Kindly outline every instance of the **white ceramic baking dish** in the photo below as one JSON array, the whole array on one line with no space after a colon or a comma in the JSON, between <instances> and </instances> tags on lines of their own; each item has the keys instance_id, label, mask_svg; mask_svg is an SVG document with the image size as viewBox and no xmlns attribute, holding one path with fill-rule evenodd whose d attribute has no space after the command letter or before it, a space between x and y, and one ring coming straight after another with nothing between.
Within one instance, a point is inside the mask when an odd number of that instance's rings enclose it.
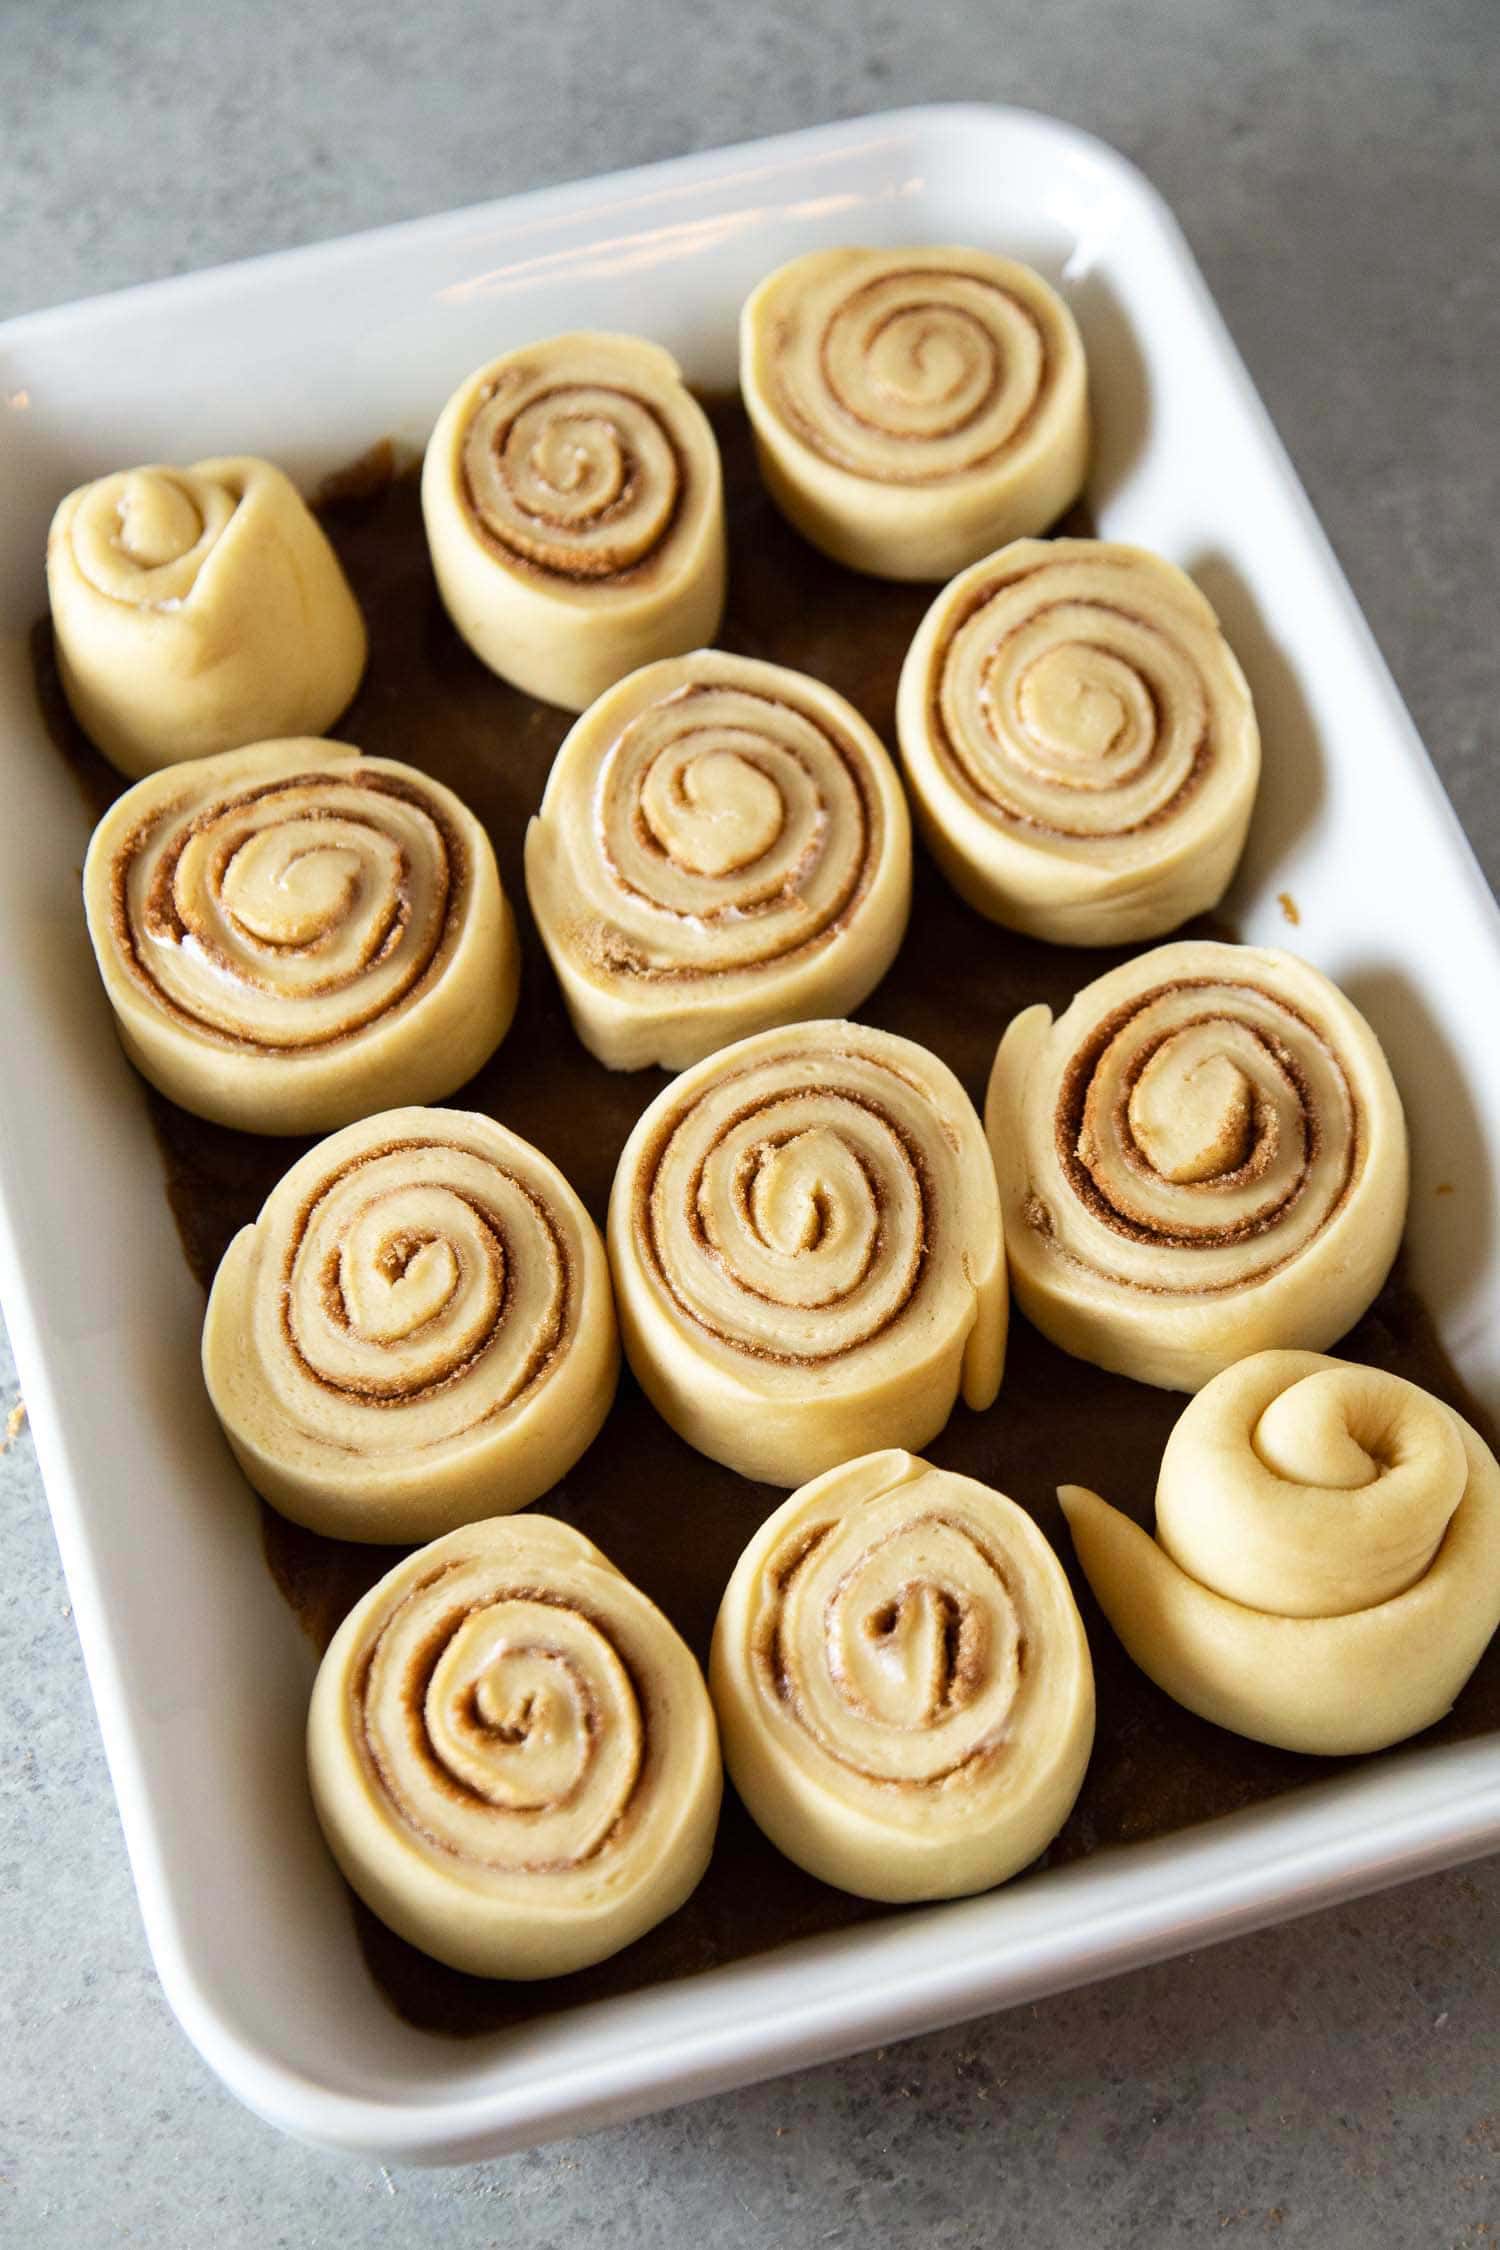
<instances>
[{"instance_id":1,"label":"white ceramic baking dish","mask_svg":"<svg viewBox=\"0 0 1500 2250\"><path fill-rule=\"evenodd\" d=\"M42 608L44 535L54 501L75 482L129 461L260 450L309 483L383 435L420 445L447 391L472 364L528 337L582 324L649 331L703 384L731 379L737 307L766 269L809 246L845 241L978 242L1020 254L1061 283L1088 341L1099 425L1091 498L1102 531L1152 545L1191 569L1217 606L1254 687L1269 755L1249 854L1227 909L1247 939L1292 942L1348 988L1376 1025L1408 1096L1416 1147L1410 1254L1451 1356L1483 1403L1500 1410L1500 1302L1492 1187L1500 1168L1500 1050L1493 1038L1500 916L1173 219L1141 176L1105 147L1058 123L1014 111L956 107L908 111L652 167L41 314L0 329L0 690L9 814L0 836L0 1280L153 1953L172 2006L204 2056L249 2106L292 2133L394 2159L474 2158L1018 2001L1485 1851L1500 1842L1500 1737L1394 1755L1228 1820L1143 1846L1116 1849L985 1898L911 1913L469 2042L442 2041L399 2022L365 1974L345 1894L313 1828L300 1742L313 1657L263 1565L256 1512L221 1443L196 1373L201 1298L178 1249L140 1092L114 1042L78 910L84 805L37 723L25 633ZM1284 891L1301 912L1294 938L1276 901Z\"/></svg>"}]
</instances>

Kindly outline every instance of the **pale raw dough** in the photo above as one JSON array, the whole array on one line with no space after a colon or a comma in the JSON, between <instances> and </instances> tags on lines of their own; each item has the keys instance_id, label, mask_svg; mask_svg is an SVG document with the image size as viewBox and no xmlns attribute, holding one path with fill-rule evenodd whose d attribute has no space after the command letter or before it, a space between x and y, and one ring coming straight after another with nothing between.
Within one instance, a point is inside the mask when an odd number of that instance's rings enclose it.
<instances>
[{"instance_id":1,"label":"pale raw dough","mask_svg":"<svg viewBox=\"0 0 1500 2250\"><path fill-rule=\"evenodd\" d=\"M214 1407L250 1483L285 1515L331 1537L380 1542L423 1540L478 1518L521 1508L548 1491L574 1464L601 1428L614 1394L620 1356L605 1246L581 1202L557 1168L534 1147L486 1116L456 1110L406 1108L375 1115L317 1144L277 1184L256 1221L233 1238L213 1283L203 1335L203 1369Z\"/></svg>"},{"instance_id":2,"label":"pale raw dough","mask_svg":"<svg viewBox=\"0 0 1500 2250\"><path fill-rule=\"evenodd\" d=\"M580 1039L609 1068L684 1068L735 1038L807 1015L845 1014L860 1004L891 965L905 931L911 888L910 822L900 781L879 739L842 696L799 673L746 657L702 651L636 671L585 712L560 748L526 843L527 890Z\"/></svg>"},{"instance_id":3,"label":"pale raw dough","mask_svg":"<svg viewBox=\"0 0 1500 2250\"><path fill-rule=\"evenodd\" d=\"M698 1665L665 1616L580 1533L554 1519L532 1515L474 1523L405 1558L352 1611L329 1646L314 1687L307 1731L313 1801L328 1844L351 1886L380 1919L419 1949L468 1974L529 1980L572 1972L608 1957L680 1908L702 1877L711 1853L721 1794L721 1766L713 1712Z\"/></svg>"},{"instance_id":4,"label":"pale raw dough","mask_svg":"<svg viewBox=\"0 0 1500 2250\"><path fill-rule=\"evenodd\" d=\"M83 875L90 936L126 1053L149 1080L184 1108L222 1124L273 1135L325 1131L395 1103L440 1098L462 1085L492 1053L508 1029L517 999L520 951L486 831L453 793L416 770L336 742L297 738L254 745L148 776L118 799L94 832Z\"/></svg>"},{"instance_id":5,"label":"pale raw dough","mask_svg":"<svg viewBox=\"0 0 1500 2250\"><path fill-rule=\"evenodd\" d=\"M1079 497L1087 470L1090 436L1084 351L1073 317L1059 295L1031 268L980 250L954 247L814 250L775 270L745 304L741 322L741 382L767 487L780 510L814 545L853 569L897 580L945 579L1007 541L1045 530Z\"/></svg>"},{"instance_id":6,"label":"pale raw dough","mask_svg":"<svg viewBox=\"0 0 1500 2250\"><path fill-rule=\"evenodd\" d=\"M942 1062L914 1042L851 1022L819 1021L760 1034L729 1046L672 1082L644 1112L622 1153L611 1196L607 1234L626 1356L652 1403L687 1442L746 1476L792 1487L877 1445L922 1446L944 1427L960 1392L973 1409L991 1404L1002 1380L1008 1306L999 1201L982 1130L962 1086Z\"/></svg>"},{"instance_id":7,"label":"pale raw dough","mask_svg":"<svg viewBox=\"0 0 1500 2250\"><path fill-rule=\"evenodd\" d=\"M1094 1678L1083 1626L1057 1557L1023 1509L990 1487L894 1449L870 1454L820 1476L777 1508L741 1556L725 1594L714 1636L709 1675L729 1774L752 1816L783 1853L824 1882L885 1902L952 1897L983 1890L1019 1871L1052 1841L1076 1800L1093 1744Z\"/></svg>"},{"instance_id":8,"label":"pale raw dough","mask_svg":"<svg viewBox=\"0 0 1500 2250\"><path fill-rule=\"evenodd\" d=\"M68 494L55 512L46 548L48 588L61 682L78 723L110 762L131 777L275 736L320 734L337 720L355 694L366 660L365 625L331 545L289 478L267 460L235 457L204 460L190 467L147 466L113 474Z\"/></svg>"},{"instance_id":9,"label":"pale raw dough","mask_svg":"<svg viewBox=\"0 0 1500 2250\"><path fill-rule=\"evenodd\" d=\"M582 332L528 345L476 370L448 400L427 445L421 503L441 599L458 631L488 668L535 697L580 711L636 667L713 641L725 603L726 547L721 468L714 433L669 353L630 335Z\"/></svg>"},{"instance_id":10,"label":"pale raw dough","mask_svg":"<svg viewBox=\"0 0 1500 2250\"><path fill-rule=\"evenodd\" d=\"M1189 1392L1247 1353L1275 1347L1325 1348L1345 1333L1371 1304L1390 1269L1404 1224L1408 1186L1407 1138L1401 1102L1376 1036L1351 1002L1321 973L1289 952L1186 940L1142 954L1084 988L1056 1023L1045 1005L1024 1010L1000 1040L984 1114L1001 1189L1011 1281L1026 1316L1064 1350L1146 1383Z\"/></svg>"},{"instance_id":11,"label":"pale raw dough","mask_svg":"<svg viewBox=\"0 0 1500 2250\"><path fill-rule=\"evenodd\" d=\"M1114 945L1160 936L1219 902L1242 850L1260 773L1259 735L1247 684L1207 601L1181 570L1145 550L1098 540L1016 541L959 576L939 596L918 630L902 672L897 709L900 746L925 837L949 880L971 907L1008 927L1056 944Z\"/></svg>"},{"instance_id":12,"label":"pale raw dough","mask_svg":"<svg viewBox=\"0 0 1500 2250\"><path fill-rule=\"evenodd\" d=\"M1060 1488L1079 1558L1099 1603L1131 1656L1163 1690L1192 1711L1241 1735L1307 1754L1342 1755L1378 1750L1430 1726L1447 1711L1500 1623L1500 1466L1470 1425L1428 1393L1390 1373L1300 1351L1267 1351L1241 1361L1208 1384L1185 1409L1164 1450L1158 1487L1156 1539L1089 1490Z\"/></svg>"}]
</instances>

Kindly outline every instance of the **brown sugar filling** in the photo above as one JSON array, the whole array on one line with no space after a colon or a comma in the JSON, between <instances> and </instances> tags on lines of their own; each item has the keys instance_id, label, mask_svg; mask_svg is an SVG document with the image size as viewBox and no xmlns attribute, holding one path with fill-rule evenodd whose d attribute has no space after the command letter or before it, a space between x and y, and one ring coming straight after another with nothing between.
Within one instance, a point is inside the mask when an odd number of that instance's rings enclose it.
<instances>
[{"instance_id":1,"label":"brown sugar filling","mask_svg":"<svg viewBox=\"0 0 1500 2250\"><path fill-rule=\"evenodd\" d=\"M507 444L518 414L549 402L556 404L584 390L613 395L647 414L656 426L672 458L674 478L668 515L648 552L634 559L605 550L588 559L575 550L569 560L567 518L516 505L544 533L556 534L556 551L543 556L528 552L509 535L506 526L487 511L474 489L468 457L475 422L495 393L488 388L480 398L464 436L459 476L461 494L470 524L486 546L510 568L543 584L550 580L611 589L639 585L662 571L663 561L675 539L691 493L695 492L682 443L661 406L644 395L626 392L616 384L590 382L582 377L524 398L516 411L490 435L490 449L503 479ZM621 489L594 519L596 525L628 518L639 486L639 471L629 458ZM614 433L628 457L628 443L617 428Z\"/></svg>"},{"instance_id":2,"label":"brown sugar filling","mask_svg":"<svg viewBox=\"0 0 1500 2250\"><path fill-rule=\"evenodd\" d=\"M1172 796L1137 821L1111 829L1072 828L1025 811L1008 800L976 761L966 741L956 738L949 725L944 702L954 644L962 628L999 593L1040 574L1040 564L1029 571L1010 571L991 583L975 588L962 609L954 613L932 658L927 683L927 719L938 758L945 771L976 807L999 821L1046 836L1103 844L1149 832L1177 819L1206 780L1217 750L1211 714L1198 737L1189 770ZM1165 639L1161 621L1125 606L1092 597L1085 606L1112 616ZM1147 767L1158 759L1165 717L1158 691L1148 677L1141 680L1156 713L1156 738L1142 764ZM1028 626L1064 604L1060 601L1042 603L1023 620ZM991 661L1003 644L998 639L990 653Z\"/></svg>"},{"instance_id":3,"label":"brown sugar filling","mask_svg":"<svg viewBox=\"0 0 1500 2250\"><path fill-rule=\"evenodd\" d=\"M780 1702L825 1758L873 1786L903 1790L938 1790L991 1765L1008 1732L1009 1719L951 1764L898 1781L859 1762L821 1726L801 1690L798 1665L787 1645L783 1613L799 1576L836 1525L817 1526L769 1576L769 1589L751 1633L766 1690ZM929 1683L928 1707L911 1731L932 1725L971 1702L989 1680L992 1640L973 1602L930 1580L907 1578L882 1611L864 1619L864 1630L874 1638L894 1630L901 1602L925 1591L942 1610L944 1627L938 1675ZM945 1528L975 1551L993 1580L997 1598L1017 1613L1016 1591L1000 1559L966 1522L925 1510L854 1557L828 1598L823 1646L809 1651L812 1662L824 1661L842 1700L863 1719L874 1715L839 1661L830 1615L836 1604L849 1597L860 1569L878 1549L930 1526Z\"/></svg>"},{"instance_id":4,"label":"brown sugar filling","mask_svg":"<svg viewBox=\"0 0 1500 2250\"><path fill-rule=\"evenodd\" d=\"M1041 367L1036 388L1011 426L988 446L981 446L957 468L937 472L915 461L910 469L873 471L839 443L832 416L824 421L778 370L777 393L787 422L809 449L850 474L877 482L929 487L954 482L988 468L1021 444L1056 385L1056 371L1045 328L1032 307L1001 285L961 268L928 267L884 272L842 300L833 319L853 318L859 303L894 282L956 280L1007 307L1035 332L1041 352ZM935 321L958 320L974 333L990 363L990 378L982 395L966 415L933 432L909 433L893 429L860 411L837 383L830 360L827 330L819 341L818 364L827 404L850 424L911 448L914 456L933 440L958 436L984 418L1000 388L999 364L1004 349L996 334L963 304L936 297L927 305L903 304L872 327L865 340L868 348L893 319L926 310Z\"/></svg>"},{"instance_id":5,"label":"brown sugar filling","mask_svg":"<svg viewBox=\"0 0 1500 2250\"><path fill-rule=\"evenodd\" d=\"M396 1820L434 1852L457 1860L467 1856L425 1824L378 1745L378 1726L402 1732L430 1790L493 1824L497 1852L476 1864L506 1873L543 1876L566 1872L602 1855L625 1837L649 1763L648 1705L634 1673L603 1619L548 1586L498 1584L481 1598L435 1616L416 1662L377 1712L371 1680L386 1636L408 1606L425 1601L435 1585L464 1567L459 1562L413 1587L363 1651L350 1685L353 1723L361 1757ZM565 1859L535 1860L524 1856L526 1811L560 1810L577 1794L578 1784L564 1797L514 1813L500 1809L452 1771L429 1736L426 1714L427 1696L439 1662L456 1633L471 1617L513 1604L541 1605L583 1616L610 1646L631 1685L632 1759L614 1819L587 1849ZM565 1661L581 1707L590 1763L609 1718L581 1670L557 1648L542 1649L520 1646L513 1653L542 1653ZM501 1739L520 1741L520 1730Z\"/></svg>"},{"instance_id":6,"label":"brown sugar filling","mask_svg":"<svg viewBox=\"0 0 1500 2250\"><path fill-rule=\"evenodd\" d=\"M361 1404L399 1409L423 1402L465 1379L504 1337L513 1299L515 1254L498 1213L450 1186L449 1190L472 1211L482 1238L505 1279L492 1323L471 1350L422 1378L394 1376L388 1382L336 1380L307 1357L299 1330L297 1306L298 1269L306 1236L321 1205L353 1174L393 1154L440 1151L449 1145L438 1141L404 1140L377 1145L319 1182L291 1226L279 1273L280 1325L286 1350L304 1376L333 1395L357 1398ZM495 1169L525 1199L552 1251L560 1288L530 1349L499 1385L477 1400L469 1429L510 1409L552 1369L574 1332L578 1283L575 1261L563 1233L544 1199L512 1172ZM349 1327L339 1273L326 1272L317 1278L323 1310L340 1327ZM399 1255L399 1245L387 1245L387 1258Z\"/></svg>"},{"instance_id":7,"label":"brown sugar filling","mask_svg":"<svg viewBox=\"0 0 1500 2250\"><path fill-rule=\"evenodd\" d=\"M836 1125L838 1105L847 1105L872 1117L887 1132L909 1171L917 1216L913 1240L907 1247L895 1244L884 1222L878 1228L867 1263L844 1295L854 1295L876 1263L888 1256L906 1255L908 1285L883 1319L836 1348L820 1352L780 1353L714 1325L676 1288L662 1244L658 1210L658 1178L674 1138L692 1116L692 1107L670 1120L652 1149L645 1153L635 1185L636 1226L653 1275L682 1318L747 1355L791 1366L821 1366L860 1350L906 1314L916 1298L928 1264L933 1238L936 1195L919 1144L894 1118L861 1092L830 1079L819 1090L833 1106L829 1120ZM683 1212L696 1252L729 1270L737 1290L762 1302L775 1302L731 1270L727 1258L709 1240L701 1218L701 1188L710 1150L699 1161L692 1176ZM805 1094L806 1087L776 1087L750 1101L723 1120L714 1145L745 1120L762 1113L773 1117L777 1109ZM763 1152L797 1136L772 1127L742 1161L755 1163ZM757 1233L742 1177L735 1182L736 1197L747 1234ZM882 1203L879 1183L856 1150L855 1155L878 1211ZM827 1059L830 1071L840 1058L831 1050Z\"/></svg>"},{"instance_id":8,"label":"brown sugar filling","mask_svg":"<svg viewBox=\"0 0 1500 2250\"><path fill-rule=\"evenodd\" d=\"M733 871L744 888L721 906L687 911L640 889L623 873L611 844L611 824L624 817L637 844L657 860L674 861L674 855L650 828L639 802L646 774L636 776L632 802L622 811L619 795L598 791L591 836L592 846L618 889L671 922L741 920L761 914L773 919L801 907L794 925L768 937L756 956L719 965L706 947L700 959L661 964L639 957L620 933L607 927L576 931L576 942L614 974L656 983L693 983L712 979L753 978L757 970L773 964L784 967L827 946L850 924L873 884L885 842L884 816L863 751L810 706L771 697L741 684L714 681L677 690L633 719L606 755L611 762L643 720L658 718L665 707L679 706L690 723L692 701L730 686L744 701L770 714L765 723L766 745L799 766L816 789L816 776L806 758L776 736L776 713L785 710L816 730L853 787L859 807L856 833L836 832L813 839L798 866L788 869L774 889L755 891L757 860ZM845 871L835 896L813 922L804 899L804 882L831 851ZM743 750L740 754L777 786L775 766ZM819 794L819 815L824 828L832 826L831 808Z\"/></svg>"},{"instance_id":9,"label":"brown sugar filling","mask_svg":"<svg viewBox=\"0 0 1500 2250\"><path fill-rule=\"evenodd\" d=\"M180 808L167 805L129 834L111 869L112 925L120 955L157 1007L207 1041L264 1054L325 1052L408 1006L430 986L449 959L467 908L472 883L466 845L435 801L394 775L365 773L354 767L346 774L309 771L252 786L206 805L179 827L154 876L138 918L131 905L130 884L134 862L162 830L176 825ZM274 973L258 975L244 959L230 959L203 928L186 923L176 893L177 870L183 851L194 835L219 828L243 811L317 787L401 801L420 813L433 830L438 855L433 871L434 896L426 927L416 934L400 985L376 1006L359 1004L359 980L407 939L411 924L410 871L404 849L386 920L357 961L346 971L309 983L286 1001L293 1020L299 1000L349 990L352 998L347 1019L321 1038L299 1036L275 1044L231 1033L192 1012L157 981L141 935L179 944L190 937L230 984L261 993L277 991ZM302 823L356 824L353 811L300 806L295 817ZM259 940L262 951L310 958L326 945L326 935L277 947ZM218 884L245 836L231 832L214 856L211 873Z\"/></svg>"}]
</instances>

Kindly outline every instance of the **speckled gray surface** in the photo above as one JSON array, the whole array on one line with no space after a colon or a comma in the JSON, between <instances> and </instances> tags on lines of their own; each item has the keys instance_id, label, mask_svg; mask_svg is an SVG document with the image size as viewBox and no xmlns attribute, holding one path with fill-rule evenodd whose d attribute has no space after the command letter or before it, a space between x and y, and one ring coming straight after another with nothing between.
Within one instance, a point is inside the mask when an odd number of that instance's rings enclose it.
<instances>
[{"instance_id":1,"label":"speckled gray surface","mask_svg":"<svg viewBox=\"0 0 1500 2250\"><path fill-rule=\"evenodd\" d=\"M47 7L0 3L0 315L132 280L832 115L952 94L1027 102L1094 128L1135 157L1172 199L1490 874L1500 882L1500 794L1494 785L1496 366L1500 358L1500 9L1479 0L1053 0L1045 10L996 0L926 9L753 0L560 0L548 10L373 0L298 18L243 1ZM763 2245L1151 2245L1268 2240L1329 2250L1414 2250L1500 2240L1500 1858L1038 2007L528 2156L452 2174L386 2174L282 2143L224 2095L172 2024L147 1957L29 1437L22 1430L0 1460L10 1593L0 1663L0 2238L35 2250L415 2243L549 2250L574 2243ZM0 1358L0 1426L17 1393Z\"/></svg>"}]
</instances>

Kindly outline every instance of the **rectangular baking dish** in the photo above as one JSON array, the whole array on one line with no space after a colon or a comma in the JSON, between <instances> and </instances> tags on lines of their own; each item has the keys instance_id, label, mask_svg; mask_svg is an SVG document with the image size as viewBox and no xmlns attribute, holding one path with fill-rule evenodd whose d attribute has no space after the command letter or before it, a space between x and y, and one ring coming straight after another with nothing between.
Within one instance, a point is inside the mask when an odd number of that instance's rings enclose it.
<instances>
[{"instance_id":1,"label":"rectangular baking dish","mask_svg":"<svg viewBox=\"0 0 1500 2250\"><path fill-rule=\"evenodd\" d=\"M308 486L382 436L420 447L444 396L473 364L527 338L577 325L642 329L669 346L700 385L732 381L737 308L758 277L801 249L837 242L976 242L1019 254L1060 283L1089 345L1099 434L1090 498L1101 532L1154 546L1195 573L1250 675L1268 751L1263 794L1228 914L1247 940L1287 940L1278 892L1301 911L1294 944L1344 985L1375 1024L1410 1100L1415 1165L1409 1255L1451 1357L1484 1407L1500 1410L1500 1330L1493 1183L1500 1171L1500 1054L1488 1028L1500 975L1500 915L1170 212L1124 160L1068 126L1012 110L940 106L847 123L574 185L41 314L0 329L0 683L10 815L0 832L0 1281L145 1919L168 2000L207 2061L254 2111L295 2135L393 2160L474 2159L1013 2003L1472 1856L1500 1844L1500 1737L1395 1754L1225 1821L1096 1856L978 1900L901 1915L469 2042L443 2041L398 2021L365 1974L344 1892L314 1830L300 1741L314 1659L262 1562L256 1511L224 1448L196 1375L201 1299L174 1240L155 1143L94 975L77 894L88 817L35 712L26 636L44 601L41 560L51 507L76 482L127 462L264 451Z\"/></svg>"}]
</instances>

